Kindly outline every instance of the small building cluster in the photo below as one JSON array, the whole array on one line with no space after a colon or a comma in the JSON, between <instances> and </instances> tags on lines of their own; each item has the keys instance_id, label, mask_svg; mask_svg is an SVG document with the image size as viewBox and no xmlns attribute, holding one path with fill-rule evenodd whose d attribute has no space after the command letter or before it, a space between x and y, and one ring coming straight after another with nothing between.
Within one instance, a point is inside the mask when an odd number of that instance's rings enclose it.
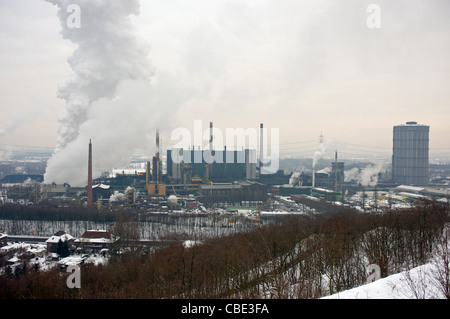
<instances>
[{"instance_id":1,"label":"small building cluster","mask_svg":"<svg viewBox=\"0 0 450 319\"><path fill-rule=\"evenodd\" d=\"M110 231L104 230L86 230L80 238L76 238L62 231L60 231L51 236L43 243L16 243L8 242L10 239L7 234L0 232L0 274L7 273L6 267L8 266L12 269L18 269L18 272L26 264L32 267L41 268L45 262L56 262L59 268L63 268L70 264L79 264L84 262L89 255L100 255L104 257L106 252L110 249L111 245L115 242L116 238Z\"/></svg>"},{"instance_id":2,"label":"small building cluster","mask_svg":"<svg viewBox=\"0 0 450 319\"><path fill-rule=\"evenodd\" d=\"M58 232L46 240L47 250L48 253L53 253L57 252L58 244L61 245L61 243L66 243L69 250L77 251L76 250L86 253L95 252L99 252L104 249L109 249L111 244L115 241L115 238L111 232L106 230L88 230L79 238L75 238L71 235L67 234L63 231Z\"/></svg>"},{"instance_id":3,"label":"small building cluster","mask_svg":"<svg viewBox=\"0 0 450 319\"><path fill-rule=\"evenodd\" d=\"M99 252L105 249L109 249L111 245L116 239L113 234L109 231L103 230L87 230L82 236L74 241L75 247L85 252Z\"/></svg>"}]
</instances>

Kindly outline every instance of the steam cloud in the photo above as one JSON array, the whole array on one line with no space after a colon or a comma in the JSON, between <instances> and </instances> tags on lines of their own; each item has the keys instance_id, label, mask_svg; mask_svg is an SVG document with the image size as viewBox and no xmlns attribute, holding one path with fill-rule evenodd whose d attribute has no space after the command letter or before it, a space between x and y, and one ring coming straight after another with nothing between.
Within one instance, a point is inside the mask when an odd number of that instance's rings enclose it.
<instances>
[{"instance_id":1,"label":"steam cloud","mask_svg":"<svg viewBox=\"0 0 450 319\"><path fill-rule=\"evenodd\" d=\"M142 139L151 125L149 119L146 123L146 129L142 124L149 115L142 102L137 100L136 90L150 91L148 85L153 72L148 56L149 50L148 46L138 38L130 17L139 14L140 0L46 0L58 7L58 14L62 27L61 36L79 46L67 60L73 71L72 75L59 85L56 95L65 101L66 107L59 117L58 137L54 154L48 162L44 179L46 183L56 182L61 183L68 182L75 186L85 186L87 181L87 147L89 139L92 138L94 149L94 178L100 173L99 168L106 170L111 169L120 163L124 164L132 151L143 143ZM73 3L80 7L80 28L75 28L66 23L71 13L66 8ZM136 139L140 134L141 140Z\"/></svg>"},{"instance_id":2,"label":"steam cloud","mask_svg":"<svg viewBox=\"0 0 450 319\"><path fill-rule=\"evenodd\" d=\"M313 154L313 163L312 165L313 169L314 169L319 159L328 151L334 146L335 146L335 142L332 140L328 140L324 143L320 143L318 150Z\"/></svg>"},{"instance_id":3,"label":"steam cloud","mask_svg":"<svg viewBox=\"0 0 450 319\"><path fill-rule=\"evenodd\" d=\"M293 186L294 186L298 185L300 176L301 176L301 172L294 172L291 176L289 180L289 184Z\"/></svg>"},{"instance_id":4,"label":"steam cloud","mask_svg":"<svg viewBox=\"0 0 450 319\"><path fill-rule=\"evenodd\" d=\"M364 168L361 172L359 179L360 184L365 187L368 186L373 186L377 185L378 181L378 175L384 168L385 170L386 164L384 163L380 162L368 166Z\"/></svg>"},{"instance_id":5,"label":"steam cloud","mask_svg":"<svg viewBox=\"0 0 450 319\"><path fill-rule=\"evenodd\" d=\"M353 180L358 180L359 176L360 169L356 167L353 168L349 170L344 172L344 181L346 182L355 181Z\"/></svg>"},{"instance_id":6,"label":"steam cloud","mask_svg":"<svg viewBox=\"0 0 450 319\"><path fill-rule=\"evenodd\" d=\"M347 182L354 180L358 181L358 183L365 187L372 186L376 186L378 182L378 175L386 168L387 164L382 162L381 162L371 164L360 170L360 169L355 167L348 171L344 171L344 180Z\"/></svg>"}]
</instances>

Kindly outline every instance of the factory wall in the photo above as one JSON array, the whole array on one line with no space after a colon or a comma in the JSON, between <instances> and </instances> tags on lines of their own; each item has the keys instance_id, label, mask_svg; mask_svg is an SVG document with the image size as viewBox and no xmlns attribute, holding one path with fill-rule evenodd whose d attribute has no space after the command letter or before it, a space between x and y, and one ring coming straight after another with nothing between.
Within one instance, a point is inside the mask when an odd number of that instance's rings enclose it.
<instances>
[{"instance_id":1,"label":"factory wall","mask_svg":"<svg viewBox=\"0 0 450 319\"><path fill-rule=\"evenodd\" d=\"M199 193L203 198L204 203L207 204L220 202L235 203L239 203L243 201L257 201L265 203L267 200L267 186L260 183L252 182L251 183L245 182L235 183L237 184L225 185L199 185Z\"/></svg>"},{"instance_id":2,"label":"factory wall","mask_svg":"<svg viewBox=\"0 0 450 319\"><path fill-rule=\"evenodd\" d=\"M172 156L173 150L167 150L167 170L169 174L174 182L188 182L186 176L198 176L206 180L223 179L229 178L240 179L256 179L256 150L248 150L238 151L223 150L213 151L213 155L215 160L211 165L205 161L202 150L183 150L180 154L179 160L173 160ZM182 163L176 163L182 160Z\"/></svg>"}]
</instances>

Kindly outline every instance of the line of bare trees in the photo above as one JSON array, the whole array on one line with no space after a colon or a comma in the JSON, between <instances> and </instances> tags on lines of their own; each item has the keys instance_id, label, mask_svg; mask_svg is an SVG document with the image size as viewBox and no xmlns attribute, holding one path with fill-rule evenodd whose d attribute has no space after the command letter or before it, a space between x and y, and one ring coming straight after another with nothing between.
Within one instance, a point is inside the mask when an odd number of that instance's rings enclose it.
<instances>
[{"instance_id":1,"label":"line of bare trees","mask_svg":"<svg viewBox=\"0 0 450 319\"><path fill-rule=\"evenodd\" d=\"M145 256L136 251L114 256L107 265L83 265L81 271L81 289L68 289L65 285L65 276L61 276L57 270L46 271L30 271L18 277L8 278L3 275L0 279L0 297L21 298L244 298L316 298L355 287L367 282L367 265L374 264L379 265L382 277L423 264L437 255L443 265L437 277L445 296L449 297L449 284L450 278L448 244L448 212L446 208L429 201L422 201L415 208L387 212L382 214L364 214L344 209L337 213L324 217L290 219L281 224L271 224L253 231L210 239L201 239L202 243L188 247L178 244ZM134 237L132 229L124 229L129 232Z\"/></svg>"},{"instance_id":2,"label":"line of bare trees","mask_svg":"<svg viewBox=\"0 0 450 319\"><path fill-rule=\"evenodd\" d=\"M118 215L124 212L119 211L102 211L92 208L73 206L75 207L59 207L49 204L42 204L38 206L30 206L14 204L5 204L0 206L0 219L21 220L32 220L55 221L92 221L96 222L115 221Z\"/></svg>"}]
</instances>

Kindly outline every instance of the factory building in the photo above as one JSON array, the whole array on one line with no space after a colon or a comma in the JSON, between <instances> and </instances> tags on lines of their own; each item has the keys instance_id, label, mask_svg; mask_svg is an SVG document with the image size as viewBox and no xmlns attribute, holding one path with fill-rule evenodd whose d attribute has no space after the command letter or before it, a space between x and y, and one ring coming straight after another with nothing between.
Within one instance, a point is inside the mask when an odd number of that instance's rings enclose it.
<instances>
[{"instance_id":1,"label":"factory building","mask_svg":"<svg viewBox=\"0 0 450 319\"><path fill-rule=\"evenodd\" d=\"M237 182L230 184L205 184L199 186L199 194L202 201L207 205L214 203L219 203L219 202L231 204L239 204L244 201L266 203L267 199L267 186L263 184L255 182Z\"/></svg>"},{"instance_id":2,"label":"factory building","mask_svg":"<svg viewBox=\"0 0 450 319\"><path fill-rule=\"evenodd\" d=\"M429 145L429 126L417 124L417 122L408 122L405 124L394 126L393 131L393 145L392 168L392 178L397 184L418 185L424 185L428 184Z\"/></svg>"},{"instance_id":3,"label":"factory building","mask_svg":"<svg viewBox=\"0 0 450 319\"><path fill-rule=\"evenodd\" d=\"M333 188L335 191L340 189L345 178L344 171L344 162L332 162L332 168L331 177L333 180Z\"/></svg>"},{"instance_id":4,"label":"factory building","mask_svg":"<svg viewBox=\"0 0 450 319\"><path fill-rule=\"evenodd\" d=\"M100 198L105 199L109 199L112 194L110 187L110 185L98 184L92 186L92 201L94 202L98 200Z\"/></svg>"},{"instance_id":5,"label":"factory building","mask_svg":"<svg viewBox=\"0 0 450 319\"><path fill-rule=\"evenodd\" d=\"M233 150L225 150L219 150L211 151L214 161L208 160L209 150L184 150L186 149L167 150L167 172L174 183L189 184L196 182L221 181L248 180L252 180L256 179L256 150L246 149L241 151Z\"/></svg>"}]
</instances>

